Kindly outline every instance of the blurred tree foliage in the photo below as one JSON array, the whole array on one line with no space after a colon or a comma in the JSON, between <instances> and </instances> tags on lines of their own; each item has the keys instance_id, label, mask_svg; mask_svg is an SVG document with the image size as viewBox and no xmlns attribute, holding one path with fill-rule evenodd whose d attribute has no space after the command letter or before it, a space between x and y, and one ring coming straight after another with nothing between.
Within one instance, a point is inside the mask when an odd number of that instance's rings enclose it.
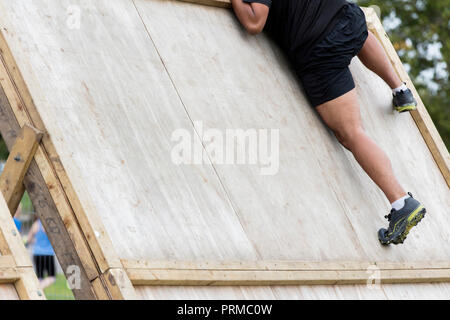
<instances>
[{"instance_id":1,"label":"blurred tree foliage","mask_svg":"<svg viewBox=\"0 0 450 320\"><path fill-rule=\"evenodd\" d=\"M0 160L6 160L9 154L8 150L4 141L3 138L2 139L0 135Z\"/></svg>"},{"instance_id":2,"label":"blurred tree foliage","mask_svg":"<svg viewBox=\"0 0 450 320\"><path fill-rule=\"evenodd\" d=\"M449 78L450 56L450 0L357 0L358 4L362 6L376 5L380 8L381 18L388 33L404 64L408 65L410 75L435 124L448 148L450 150L450 83Z\"/></svg>"}]
</instances>

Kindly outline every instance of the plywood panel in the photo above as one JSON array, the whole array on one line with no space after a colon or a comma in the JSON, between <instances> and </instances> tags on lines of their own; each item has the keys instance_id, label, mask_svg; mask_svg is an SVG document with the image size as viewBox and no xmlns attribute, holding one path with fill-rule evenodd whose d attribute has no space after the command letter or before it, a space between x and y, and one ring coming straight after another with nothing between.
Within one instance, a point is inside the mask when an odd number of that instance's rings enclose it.
<instances>
[{"instance_id":1,"label":"plywood panel","mask_svg":"<svg viewBox=\"0 0 450 320\"><path fill-rule=\"evenodd\" d=\"M179 95L192 119L204 121L205 128L217 128L223 131L228 128L275 128L280 130L280 171L274 176L260 176L258 169L247 166L215 166L221 180L249 237L256 247L262 259L316 259L320 260L347 259L404 261L408 260L450 259L450 241L444 224L449 226L450 192L414 122L408 114L396 114L393 110L389 87L355 59L351 68L356 81L364 125L369 135L386 150L393 162L395 171L407 190L413 192L427 207L430 217L414 231L404 246L385 248L379 245L376 236L377 229L387 223L382 217L389 211L389 205L373 182L367 177L348 151L338 144L335 138L322 124L315 113L305 101L295 78L278 51L264 36L252 37L243 33L232 16L218 8L200 7L172 1L137 0L137 6Z\"/></svg>"},{"instance_id":2,"label":"plywood panel","mask_svg":"<svg viewBox=\"0 0 450 320\"><path fill-rule=\"evenodd\" d=\"M8 33L11 48L23 73L41 116L54 142L65 168L88 215L99 214L121 257L151 257L183 259L223 259L234 254L240 259L254 259L256 256L211 166L178 167L170 162L171 133L178 128L190 128L191 124L132 2L123 0L90 2L57 2L48 1L18 2L2 1L9 18L4 20L6 29L16 31ZM81 29L69 29L66 24L69 15L63 15L71 4L81 11ZM21 15L30 17L25 25L13 18ZM98 178L90 179L94 172ZM17 41L18 33L22 38Z\"/></svg>"}]
</instances>

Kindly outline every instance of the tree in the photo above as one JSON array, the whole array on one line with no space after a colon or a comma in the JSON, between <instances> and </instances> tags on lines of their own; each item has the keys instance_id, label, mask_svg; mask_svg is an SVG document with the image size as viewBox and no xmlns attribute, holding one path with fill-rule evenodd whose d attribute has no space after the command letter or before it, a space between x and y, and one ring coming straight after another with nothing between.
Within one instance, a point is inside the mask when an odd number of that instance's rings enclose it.
<instances>
[{"instance_id":1,"label":"tree","mask_svg":"<svg viewBox=\"0 0 450 320\"><path fill-rule=\"evenodd\" d=\"M419 93L446 145L450 150L450 84L449 77L450 55L450 0L359 0L358 4L362 6L369 6L374 5L379 7L383 23L399 55L406 67Z\"/></svg>"},{"instance_id":2,"label":"tree","mask_svg":"<svg viewBox=\"0 0 450 320\"><path fill-rule=\"evenodd\" d=\"M0 161L6 161L7 158L9 154L8 150L4 141L2 137L0 135Z\"/></svg>"}]
</instances>

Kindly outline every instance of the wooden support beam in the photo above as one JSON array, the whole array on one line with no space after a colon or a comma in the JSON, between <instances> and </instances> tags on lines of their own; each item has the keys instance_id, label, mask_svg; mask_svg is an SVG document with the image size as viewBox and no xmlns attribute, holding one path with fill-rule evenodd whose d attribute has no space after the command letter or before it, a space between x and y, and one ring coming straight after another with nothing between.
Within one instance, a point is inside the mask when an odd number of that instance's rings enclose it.
<instances>
[{"instance_id":1,"label":"wooden support beam","mask_svg":"<svg viewBox=\"0 0 450 320\"><path fill-rule=\"evenodd\" d=\"M6 283L13 283L19 279L19 276L17 270L13 267L15 266L15 262L13 257L9 255L5 256L0 256L0 282L1 284Z\"/></svg>"},{"instance_id":2,"label":"wooden support beam","mask_svg":"<svg viewBox=\"0 0 450 320\"><path fill-rule=\"evenodd\" d=\"M0 268L0 284L12 284L18 281L20 278L19 274L15 268L11 267L3 267L5 268Z\"/></svg>"},{"instance_id":3,"label":"wooden support beam","mask_svg":"<svg viewBox=\"0 0 450 320\"><path fill-rule=\"evenodd\" d=\"M137 298L136 293L132 284L126 273L123 268L111 268L104 273L100 277L100 281L106 285L111 296L115 300L136 300Z\"/></svg>"},{"instance_id":4,"label":"wooden support beam","mask_svg":"<svg viewBox=\"0 0 450 320\"><path fill-rule=\"evenodd\" d=\"M133 285L201 286L262 286L285 285L326 285L365 284L376 279L385 284L409 283L450 282L450 262L429 262L403 263L381 262L377 263L363 262L297 262L277 261L233 262L184 262L168 261L152 262L123 260L123 264Z\"/></svg>"},{"instance_id":5,"label":"wooden support beam","mask_svg":"<svg viewBox=\"0 0 450 320\"><path fill-rule=\"evenodd\" d=\"M40 289L39 282L34 271L33 267L19 267L16 269L19 277L15 283L15 287L18 295L21 300L44 300L45 298L44 292Z\"/></svg>"},{"instance_id":6,"label":"wooden support beam","mask_svg":"<svg viewBox=\"0 0 450 320\"><path fill-rule=\"evenodd\" d=\"M5 268L12 267L10 266L15 266L15 262L13 257L10 255L4 255L0 256L0 269Z\"/></svg>"},{"instance_id":7,"label":"wooden support beam","mask_svg":"<svg viewBox=\"0 0 450 320\"><path fill-rule=\"evenodd\" d=\"M29 125L25 125L21 130L13 145L3 171L0 177L0 189L7 203L12 216L14 215L21 200L25 189L23 183L23 179L27 171L37 149L39 143L44 133Z\"/></svg>"},{"instance_id":8,"label":"wooden support beam","mask_svg":"<svg viewBox=\"0 0 450 320\"><path fill-rule=\"evenodd\" d=\"M218 270L211 271L207 270L159 270L137 269L128 269L127 273L133 285L137 285L158 286L162 285L169 286L269 286L292 285L334 285L365 284L372 279L368 277L371 273L366 270L356 270L304 271L240 271ZM417 269L415 270L379 270L379 277L380 283L386 284L405 283L415 283L450 282L450 269Z\"/></svg>"},{"instance_id":9,"label":"wooden support beam","mask_svg":"<svg viewBox=\"0 0 450 320\"><path fill-rule=\"evenodd\" d=\"M435 261L413 262L369 262L347 261L317 261L313 262L309 261L267 261L263 260L255 261L190 261L156 260L152 261L144 260L135 260L121 259L122 263L125 269L172 270L219 270L256 271L267 270L271 271L314 270L322 271L333 270L365 270L370 267L375 266L381 269L391 270L408 269L450 269L450 261Z\"/></svg>"},{"instance_id":10,"label":"wooden support beam","mask_svg":"<svg viewBox=\"0 0 450 320\"><path fill-rule=\"evenodd\" d=\"M1 231L0 234L0 255L10 255L11 253L9 247L6 242L6 240Z\"/></svg>"},{"instance_id":11,"label":"wooden support beam","mask_svg":"<svg viewBox=\"0 0 450 320\"><path fill-rule=\"evenodd\" d=\"M97 300L110 300L111 298L105 290L105 285L103 282L103 278L98 277L98 278L95 279L91 281L96 297Z\"/></svg>"}]
</instances>

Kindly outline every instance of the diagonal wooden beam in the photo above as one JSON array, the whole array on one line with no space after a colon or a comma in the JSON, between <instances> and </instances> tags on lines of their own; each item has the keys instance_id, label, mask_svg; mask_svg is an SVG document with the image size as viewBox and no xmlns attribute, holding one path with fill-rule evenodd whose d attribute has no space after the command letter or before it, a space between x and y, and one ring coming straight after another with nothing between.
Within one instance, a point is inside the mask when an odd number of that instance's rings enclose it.
<instances>
[{"instance_id":1,"label":"diagonal wooden beam","mask_svg":"<svg viewBox=\"0 0 450 320\"><path fill-rule=\"evenodd\" d=\"M43 136L43 133L29 125L25 125L21 130L12 148L0 178L0 189L7 203L12 216L14 216L15 213L25 190L23 180L38 147L39 143Z\"/></svg>"},{"instance_id":2,"label":"diagonal wooden beam","mask_svg":"<svg viewBox=\"0 0 450 320\"><path fill-rule=\"evenodd\" d=\"M8 267L15 266L15 262L14 258L10 255L3 255L1 256L0 257L0 269L6 268Z\"/></svg>"}]
</instances>

